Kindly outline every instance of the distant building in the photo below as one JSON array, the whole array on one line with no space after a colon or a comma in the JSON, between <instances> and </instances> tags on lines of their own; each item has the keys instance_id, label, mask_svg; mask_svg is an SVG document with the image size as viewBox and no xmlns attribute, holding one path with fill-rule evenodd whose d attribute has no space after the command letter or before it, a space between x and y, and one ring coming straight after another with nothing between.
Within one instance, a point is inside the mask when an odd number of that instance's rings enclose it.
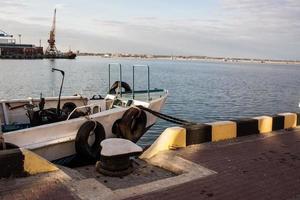
<instances>
[{"instance_id":1,"label":"distant building","mask_svg":"<svg viewBox=\"0 0 300 200\"><path fill-rule=\"evenodd\" d=\"M3 32L0 32L0 58L42 58L43 56L43 47L36 47L35 45L29 44L16 44L16 39L14 39L12 35L9 35Z\"/></svg>"}]
</instances>

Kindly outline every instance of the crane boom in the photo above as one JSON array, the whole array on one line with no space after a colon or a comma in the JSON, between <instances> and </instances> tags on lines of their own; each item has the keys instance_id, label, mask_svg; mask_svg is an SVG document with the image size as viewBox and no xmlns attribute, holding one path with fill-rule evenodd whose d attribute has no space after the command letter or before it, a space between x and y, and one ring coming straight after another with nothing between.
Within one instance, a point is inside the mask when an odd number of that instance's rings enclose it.
<instances>
[{"instance_id":1,"label":"crane boom","mask_svg":"<svg viewBox=\"0 0 300 200\"><path fill-rule=\"evenodd\" d=\"M54 10L54 13L52 25L50 32L50 36L48 40L49 45L48 48L47 48L45 53L48 54L54 55L58 53L58 51L55 45L55 38L56 22L56 7Z\"/></svg>"},{"instance_id":2,"label":"crane boom","mask_svg":"<svg viewBox=\"0 0 300 200\"><path fill-rule=\"evenodd\" d=\"M50 33L50 41L52 37L53 41L55 41L55 34L56 20L56 8L54 11L54 14L52 26Z\"/></svg>"},{"instance_id":3,"label":"crane boom","mask_svg":"<svg viewBox=\"0 0 300 200\"><path fill-rule=\"evenodd\" d=\"M55 32L56 20L56 7L54 10L54 14L52 26L52 31Z\"/></svg>"}]
</instances>

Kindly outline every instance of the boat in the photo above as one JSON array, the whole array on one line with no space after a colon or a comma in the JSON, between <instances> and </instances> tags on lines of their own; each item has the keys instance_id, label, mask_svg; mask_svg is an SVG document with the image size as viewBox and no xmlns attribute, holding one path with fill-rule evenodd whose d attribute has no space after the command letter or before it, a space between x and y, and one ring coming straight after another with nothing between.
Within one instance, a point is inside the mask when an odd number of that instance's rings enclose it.
<instances>
[{"instance_id":1,"label":"boat","mask_svg":"<svg viewBox=\"0 0 300 200\"><path fill-rule=\"evenodd\" d=\"M1 30L0 31L0 59L75 59L77 55L76 54L76 53L70 50L67 52L62 52L57 50L55 46L54 46L52 50L48 47L45 53L43 52L43 48L40 44L40 46L36 46L32 44L21 44L21 40L17 43L15 38L11 35Z\"/></svg>"},{"instance_id":2,"label":"boat","mask_svg":"<svg viewBox=\"0 0 300 200\"><path fill-rule=\"evenodd\" d=\"M157 118L141 108L147 108L159 112L164 105L168 95L168 91L164 89L150 89L150 69L148 65L136 65L132 66L133 76L132 83L132 88L126 83L122 81L122 68L121 64L108 64L109 91L104 98L99 95L95 95L91 98L79 95L69 96L61 96L65 72L59 69L53 68L52 71L62 72L62 80L58 97L46 97L22 99L0 100L0 116L2 133L4 141L8 144L14 144L21 148L25 148L34 152L50 161L54 161L76 155L97 159L100 154L100 142L106 138L119 137L131 140L136 143L150 127L155 124ZM147 67L148 88L145 90L135 90L135 67ZM118 66L120 75L118 80L111 85L111 67Z\"/></svg>"},{"instance_id":3,"label":"boat","mask_svg":"<svg viewBox=\"0 0 300 200\"><path fill-rule=\"evenodd\" d=\"M46 52L43 57L43 58L50 59L75 59L77 55L77 54L70 50L71 51L66 52L62 52L58 51L55 53L48 53Z\"/></svg>"},{"instance_id":4,"label":"boat","mask_svg":"<svg viewBox=\"0 0 300 200\"><path fill-rule=\"evenodd\" d=\"M44 55L43 51L43 47L40 46L38 47L32 44L21 44L21 38L18 44L15 39L12 35L0 30L0 59L42 59ZM20 34L19 37L21 36Z\"/></svg>"}]
</instances>

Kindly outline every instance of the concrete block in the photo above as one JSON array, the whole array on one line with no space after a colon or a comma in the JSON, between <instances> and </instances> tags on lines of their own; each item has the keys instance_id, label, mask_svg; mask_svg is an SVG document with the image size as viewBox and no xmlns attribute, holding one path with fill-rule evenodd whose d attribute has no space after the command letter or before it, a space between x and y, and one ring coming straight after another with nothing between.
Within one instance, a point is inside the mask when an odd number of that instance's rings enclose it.
<instances>
[{"instance_id":1,"label":"concrete block","mask_svg":"<svg viewBox=\"0 0 300 200\"><path fill-rule=\"evenodd\" d=\"M255 134L259 134L258 124L258 120L254 119L241 119L233 121L236 122L237 126L237 137L245 136Z\"/></svg>"},{"instance_id":2,"label":"concrete block","mask_svg":"<svg viewBox=\"0 0 300 200\"><path fill-rule=\"evenodd\" d=\"M297 114L295 113L281 113L277 114L280 116L284 116L284 128L295 128L297 125Z\"/></svg>"},{"instance_id":3,"label":"concrete block","mask_svg":"<svg viewBox=\"0 0 300 200\"><path fill-rule=\"evenodd\" d=\"M257 116L259 117L254 117L254 119L258 120L258 125L259 133L264 134L264 133L268 133L272 131L272 128L273 118L269 116Z\"/></svg>"},{"instance_id":4,"label":"concrete block","mask_svg":"<svg viewBox=\"0 0 300 200\"><path fill-rule=\"evenodd\" d=\"M163 151L173 149L186 147L186 129L181 127L170 127L165 130L156 140L140 157L142 159L148 159L155 155L161 151Z\"/></svg>"},{"instance_id":5,"label":"concrete block","mask_svg":"<svg viewBox=\"0 0 300 200\"><path fill-rule=\"evenodd\" d=\"M22 152L25 157L24 162L24 169L28 174L32 175L41 173L50 172L58 170L58 169L56 166L45 159L34 153L30 151L25 149L21 149Z\"/></svg>"},{"instance_id":6,"label":"concrete block","mask_svg":"<svg viewBox=\"0 0 300 200\"><path fill-rule=\"evenodd\" d=\"M222 140L230 139L238 137L237 136L237 126L235 122L231 121L217 121L219 122L207 123L207 124L212 126L212 139L210 139L214 142Z\"/></svg>"},{"instance_id":7,"label":"concrete block","mask_svg":"<svg viewBox=\"0 0 300 200\"><path fill-rule=\"evenodd\" d=\"M206 124L197 124L193 125L187 125L182 128L185 128L186 130L186 143L187 147L189 145L198 144L211 141L211 126Z\"/></svg>"},{"instance_id":8,"label":"concrete block","mask_svg":"<svg viewBox=\"0 0 300 200\"><path fill-rule=\"evenodd\" d=\"M284 129L284 118L285 118L284 116L276 115L274 116L272 116L272 121L273 119L272 126L272 131L274 131Z\"/></svg>"}]
</instances>

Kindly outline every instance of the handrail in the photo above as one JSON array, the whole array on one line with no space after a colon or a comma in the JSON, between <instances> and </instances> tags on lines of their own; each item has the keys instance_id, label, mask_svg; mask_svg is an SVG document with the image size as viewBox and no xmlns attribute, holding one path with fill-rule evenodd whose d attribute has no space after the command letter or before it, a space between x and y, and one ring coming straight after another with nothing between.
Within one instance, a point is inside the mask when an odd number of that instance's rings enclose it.
<instances>
[{"instance_id":1,"label":"handrail","mask_svg":"<svg viewBox=\"0 0 300 200\"><path fill-rule=\"evenodd\" d=\"M147 92L148 94L148 102L150 99L150 69L149 65L133 65L133 85L132 96L133 100L135 97L135 93L134 89L135 83L135 67L145 67L147 68L147 72L148 86Z\"/></svg>"},{"instance_id":2,"label":"handrail","mask_svg":"<svg viewBox=\"0 0 300 200\"><path fill-rule=\"evenodd\" d=\"M68 116L66 120L69 120L70 118L77 109L88 108L89 106L92 111L92 106L99 106L99 112L101 112L101 106L100 106L97 104L90 104L88 105L80 106L73 109L72 111Z\"/></svg>"},{"instance_id":3,"label":"handrail","mask_svg":"<svg viewBox=\"0 0 300 200\"><path fill-rule=\"evenodd\" d=\"M108 84L108 90L109 88L108 92L110 89L111 85L110 80L111 82L111 66L119 66L119 81L120 81L118 86L121 98L122 96L122 91L121 87L122 81L122 67L120 63L109 63L108 66L109 79Z\"/></svg>"}]
</instances>

